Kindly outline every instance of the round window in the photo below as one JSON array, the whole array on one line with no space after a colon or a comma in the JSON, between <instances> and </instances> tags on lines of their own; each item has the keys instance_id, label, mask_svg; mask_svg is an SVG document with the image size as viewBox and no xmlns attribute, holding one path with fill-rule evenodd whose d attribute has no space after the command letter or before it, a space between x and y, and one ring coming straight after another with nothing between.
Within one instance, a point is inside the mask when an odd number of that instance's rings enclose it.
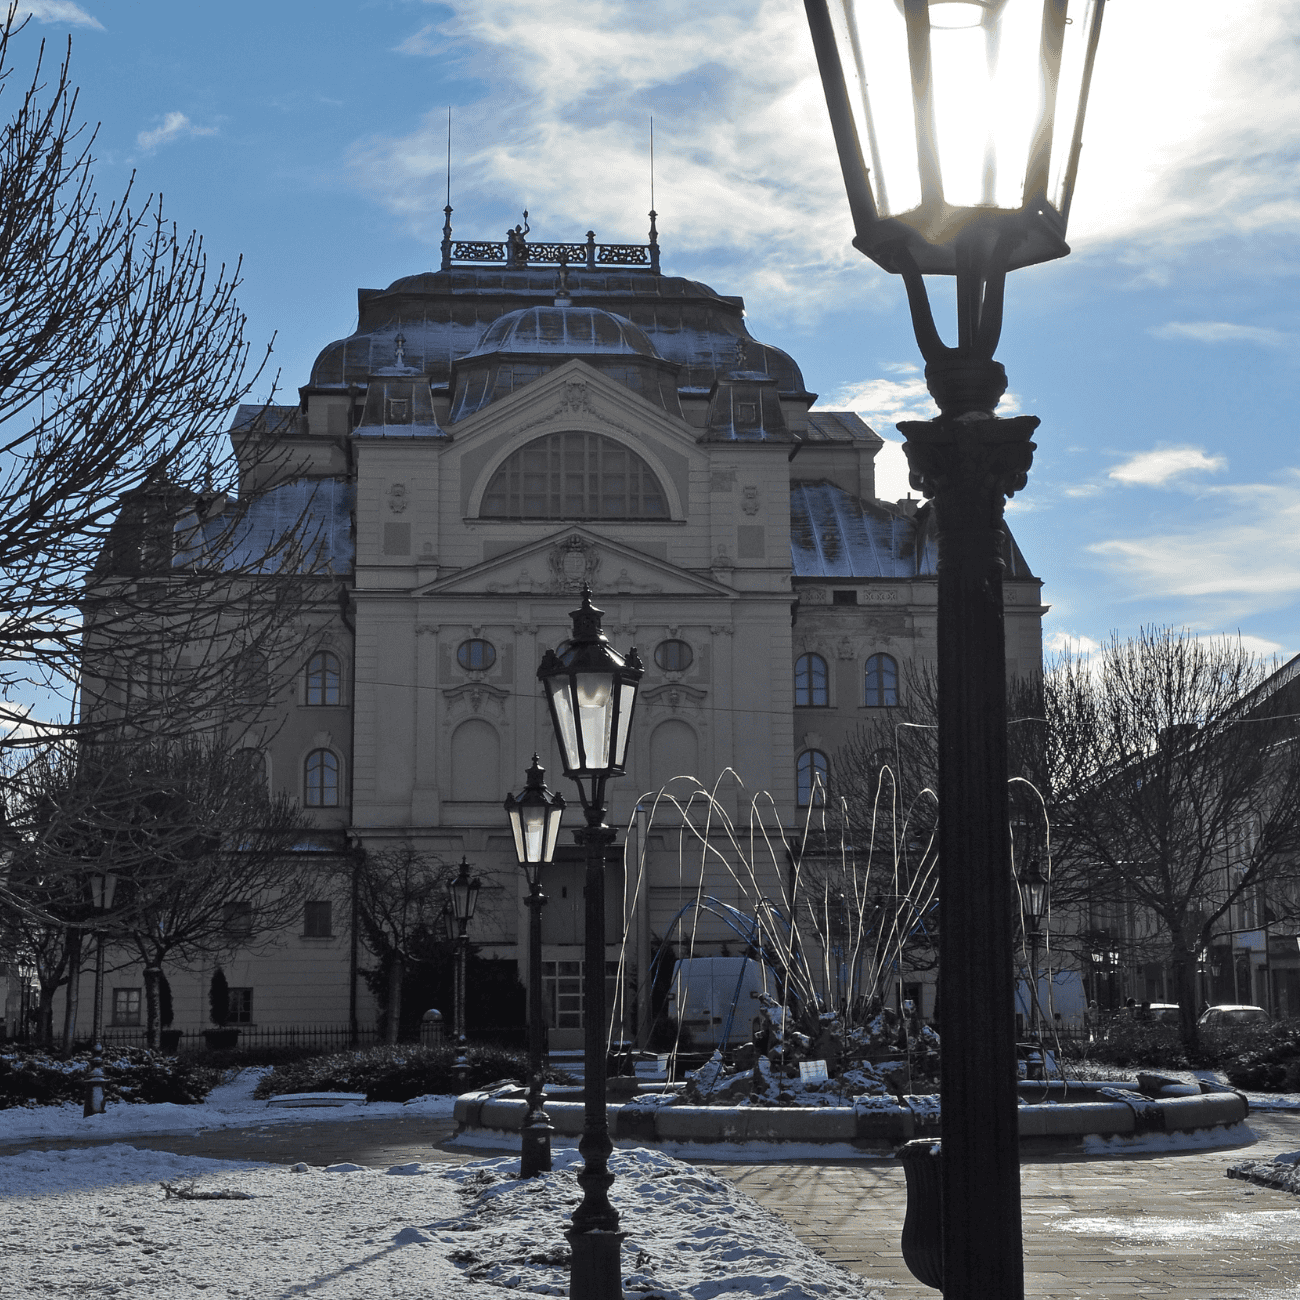
<instances>
[{"instance_id":1,"label":"round window","mask_svg":"<svg viewBox=\"0 0 1300 1300\"><path fill-rule=\"evenodd\" d=\"M666 672L683 672L693 663L693 651L686 642L675 639L662 641L656 648L654 657L657 665Z\"/></svg>"},{"instance_id":2,"label":"round window","mask_svg":"<svg viewBox=\"0 0 1300 1300\"><path fill-rule=\"evenodd\" d=\"M469 671L485 671L492 667L496 659L496 650L490 642L480 639L471 639L462 643L457 649L457 660L462 669Z\"/></svg>"}]
</instances>

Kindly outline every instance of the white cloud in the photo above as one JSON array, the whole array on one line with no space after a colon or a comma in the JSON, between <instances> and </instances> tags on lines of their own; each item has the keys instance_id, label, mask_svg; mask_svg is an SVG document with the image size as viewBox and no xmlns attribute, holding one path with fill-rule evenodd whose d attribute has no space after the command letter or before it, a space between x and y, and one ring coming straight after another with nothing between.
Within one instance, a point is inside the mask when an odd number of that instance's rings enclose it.
<instances>
[{"instance_id":1,"label":"white cloud","mask_svg":"<svg viewBox=\"0 0 1300 1300\"><path fill-rule=\"evenodd\" d=\"M185 114L175 111L167 113L158 127L150 130L140 132L137 137L137 145L147 151L151 151L164 144L170 143L184 136L209 136L217 134L216 128L195 126Z\"/></svg>"},{"instance_id":2,"label":"white cloud","mask_svg":"<svg viewBox=\"0 0 1300 1300\"><path fill-rule=\"evenodd\" d=\"M824 404L829 408L853 410L882 435L900 421L933 419L939 412L928 392L924 378L919 376L914 378L896 379L874 379L843 385L827 398ZM887 365L881 368L904 374L916 368Z\"/></svg>"},{"instance_id":3,"label":"white cloud","mask_svg":"<svg viewBox=\"0 0 1300 1300\"><path fill-rule=\"evenodd\" d=\"M1177 477L1192 472L1216 472L1227 468L1227 459L1222 456L1209 456L1201 449L1189 446L1170 446L1136 454L1109 471L1110 478L1127 485L1160 486Z\"/></svg>"},{"instance_id":4,"label":"white cloud","mask_svg":"<svg viewBox=\"0 0 1300 1300\"><path fill-rule=\"evenodd\" d=\"M1188 339L1207 344L1220 343L1249 342L1271 347L1294 347L1296 336L1266 327L1250 326L1224 322L1205 321L1201 322L1172 322L1153 328L1149 331L1153 336L1163 339Z\"/></svg>"},{"instance_id":5,"label":"white cloud","mask_svg":"<svg viewBox=\"0 0 1300 1300\"><path fill-rule=\"evenodd\" d=\"M1101 649L1101 643L1083 634L1057 630L1044 637L1044 648L1052 653L1074 657L1086 657Z\"/></svg>"},{"instance_id":6,"label":"white cloud","mask_svg":"<svg viewBox=\"0 0 1300 1300\"><path fill-rule=\"evenodd\" d=\"M63 23L103 30L102 24L78 5L70 0L21 0L10 4L9 10L19 21L29 15L41 23Z\"/></svg>"},{"instance_id":7,"label":"white cloud","mask_svg":"<svg viewBox=\"0 0 1300 1300\"><path fill-rule=\"evenodd\" d=\"M539 238L568 238L592 225L605 240L636 240L637 195L649 208L648 117L656 116L657 207L665 250L677 267L707 279L743 267L752 309L799 325L834 309L899 299L901 288L850 248L847 206L803 11L785 0L659 0L648 24L645 6L588 0L540 8L531 0L444 0L447 17L421 23L398 49L447 64L491 86L491 97L457 112L453 133L453 200L465 235L482 236L489 220L503 228L527 205ZM1300 216L1300 42L1300 0L1184 0L1172 25L1166 5L1137 3L1109 6L1093 86L1070 236L1075 249L1119 255L1149 277L1168 276L1171 262L1212 240L1289 232ZM414 132L357 142L350 157L356 180L432 245L440 238L446 110L433 107Z\"/></svg>"},{"instance_id":8,"label":"white cloud","mask_svg":"<svg viewBox=\"0 0 1300 1300\"><path fill-rule=\"evenodd\" d=\"M1288 469L1278 483L1205 487L1195 526L1182 532L1114 538L1091 545L1088 549L1103 561L1115 580L1127 587L1129 599L1153 600L1177 597L1192 601L1203 611L1200 622L1219 626L1261 611L1287 605L1300 595L1300 470Z\"/></svg>"}]
</instances>

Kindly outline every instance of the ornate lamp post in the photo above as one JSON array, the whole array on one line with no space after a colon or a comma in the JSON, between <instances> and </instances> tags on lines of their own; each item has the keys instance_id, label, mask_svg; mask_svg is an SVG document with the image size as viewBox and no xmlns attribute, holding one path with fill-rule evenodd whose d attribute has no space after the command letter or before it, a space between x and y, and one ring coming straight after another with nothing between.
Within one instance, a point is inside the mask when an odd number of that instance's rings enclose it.
<instances>
[{"instance_id":1,"label":"ornate lamp post","mask_svg":"<svg viewBox=\"0 0 1300 1300\"><path fill-rule=\"evenodd\" d=\"M468 861L463 857L457 877L452 882L450 887L452 910L448 915L449 923L453 918L456 926L455 1007L455 1026L458 1053L455 1065L460 1086L464 1086L468 1068L465 1016L465 992L468 925L474 914L480 887L478 878L470 878Z\"/></svg>"},{"instance_id":2,"label":"ornate lamp post","mask_svg":"<svg viewBox=\"0 0 1300 1300\"><path fill-rule=\"evenodd\" d=\"M539 755L535 754L526 775L526 788L520 796L508 795L504 804L512 829L518 861L524 870L529 888L529 1068L528 1108L522 1130L520 1178L529 1178L552 1169L549 1120L543 1108L543 1059L545 1030L542 1005L541 910L547 900L541 889L541 868L552 861L565 805L563 798L545 787Z\"/></svg>"},{"instance_id":3,"label":"ornate lamp post","mask_svg":"<svg viewBox=\"0 0 1300 1300\"><path fill-rule=\"evenodd\" d=\"M103 924L105 914L112 908L116 885L116 876L111 872L101 870L90 873L91 903L96 916L96 960L93 999L92 1035L93 1039L92 1056L86 1078L83 1117L105 1113L102 1035L103 1021L102 997L105 939Z\"/></svg>"},{"instance_id":4,"label":"ornate lamp post","mask_svg":"<svg viewBox=\"0 0 1300 1300\"><path fill-rule=\"evenodd\" d=\"M902 423L913 486L934 500L939 549L938 636L941 960L944 1041L942 1087L943 1275L945 1300L1016 1300L1023 1295L1015 1056L1012 878L1008 862L1003 588L1004 500L1027 482L1037 417L998 419L992 414L1006 386L1005 370L993 357L1001 326L1005 273L1067 254L1065 231L1078 163L1083 118L1104 0L805 0L860 251L903 280L930 391L942 414L935 421ZM923 276L955 276L958 324L957 346L945 346L936 330Z\"/></svg>"},{"instance_id":5,"label":"ornate lamp post","mask_svg":"<svg viewBox=\"0 0 1300 1300\"><path fill-rule=\"evenodd\" d=\"M614 1178L607 1168L611 1147L606 1114L606 1041L604 860L617 834L605 824L607 779L623 774L638 685L644 670L634 647L623 658L613 650L601 629L602 612L592 605L590 590L584 585L579 609L572 611L573 635L557 652L548 650L537 672L545 690L566 776L577 783L587 825L574 835L586 853L584 978L584 1131L579 1147L585 1165L579 1179L584 1198L573 1214L568 1236L572 1250L570 1296L577 1300L622 1300L619 1218L607 1195Z\"/></svg>"},{"instance_id":6,"label":"ornate lamp post","mask_svg":"<svg viewBox=\"0 0 1300 1300\"><path fill-rule=\"evenodd\" d=\"M1018 882L1020 893L1024 928L1030 947L1031 1022L1030 1037L1038 1042L1040 1035L1040 1011L1038 995L1038 955L1041 938L1041 924L1046 912L1049 893L1049 880L1042 874L1038 859L1033 858L1021 873Z\"/></svg>"}]
</instances>

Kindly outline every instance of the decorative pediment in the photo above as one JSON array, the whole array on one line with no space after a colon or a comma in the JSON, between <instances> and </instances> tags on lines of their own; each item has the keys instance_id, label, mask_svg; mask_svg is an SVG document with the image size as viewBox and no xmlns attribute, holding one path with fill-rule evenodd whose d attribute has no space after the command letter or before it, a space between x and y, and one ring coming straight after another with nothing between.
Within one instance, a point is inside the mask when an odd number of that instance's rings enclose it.
<instances>
[{"instance_id":1,"label":"decorative pediment","mask_svg":"<svg viewBox=\"0 0 1300 1300\"><path fill-rule=\"evenodd\" d=\"M648 706L662 708L675 714L687 709L694 710L701 710L707 697L707 691L678 682L671 682L657 687L641 690L638 695L638 701Z\"/></svg>"},{"instance_id":2,"label":"decorative pediment","mask_svg":"<svg viewBox=\"0 0 1300 1300\"><path fill-rule=\"evenodd\" d=\"M441 690L446 704L446 710L449 717L462 714L483 716L492 715L502 724L508 719L506 704L510 697L509 691L486 682L476 680Z\"/></svg>"},{"instance_id":3,"label":"decorative pediment","mask_svg":"<svg viewBox=\"0 0 1300 1300\"><path fill-rule=\"evenodd\" d=\"M579 359L571 360L454 425L457 443L463 446L476 439L508 429L513 433L544 432L553 429L619 430L639 440L650 434L668 435L675 441L693 446L698 432L683 420L675 417Z\"/></svg>"},{"instance_id":4,"label":"decorative pediment","mask_svg":"<svg viewBox=\"0 0 1300 1300\"><path fill-rule=\"evenodd\" d=\"M544 538L532 541L480 564L439 578L414 590L414 596L503 594L561 595L576 594L587 581L598 599L670 594L732 596L731 590L723 585L595 533L582 526L570 525Z\"/></svg>"}]
</instances>

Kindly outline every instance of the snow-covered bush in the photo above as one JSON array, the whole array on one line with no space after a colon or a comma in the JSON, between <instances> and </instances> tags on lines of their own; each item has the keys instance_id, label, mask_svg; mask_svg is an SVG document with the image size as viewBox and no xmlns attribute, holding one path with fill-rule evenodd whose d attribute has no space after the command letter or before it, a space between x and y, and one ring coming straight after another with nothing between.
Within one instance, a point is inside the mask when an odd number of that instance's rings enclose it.
<instances>
[{"instance_id":1,"label":"snow-covered bush","mask_svg":"<svg viewBox=\"0 0 1300 1300\"><path fill-rule=\"evenodd\" d=\"M221 1072L187 1058L179 1058L134 1047L109 1047L104 1053L105 1097L108 1102L198 1104L221 1079ZM80 1103L84 1098L90 1055L84 1051L64 1060L42 1052L16 1048L0 1055L0 1109L17 1106L56 1105L67 1102Z\"/></svg>"},{"instance_id":2,"label":"snow-covered bush","mask_svg":"<svg viewBox=\"0 0 1300 1300\"><path fill-rule=\"evenodd\" d=\"M320 1091L365 1092L368 1101L406 1101L425 1094L457 1092L462 1089L455 1069L456 1048L449 1046L398 1045L369 1048L306 1059L278 1066L260 1080L253 1096L263 1099L284 1093ZM507 1079L525 1082L527 1075L527 1055L490 1045L471 1044L467 1051L468 1065L465 1087L472 1088ZM547 1076L550 1081L565 1082L570 1076L552 1069Z\"/></svg>"}]
</instances>

